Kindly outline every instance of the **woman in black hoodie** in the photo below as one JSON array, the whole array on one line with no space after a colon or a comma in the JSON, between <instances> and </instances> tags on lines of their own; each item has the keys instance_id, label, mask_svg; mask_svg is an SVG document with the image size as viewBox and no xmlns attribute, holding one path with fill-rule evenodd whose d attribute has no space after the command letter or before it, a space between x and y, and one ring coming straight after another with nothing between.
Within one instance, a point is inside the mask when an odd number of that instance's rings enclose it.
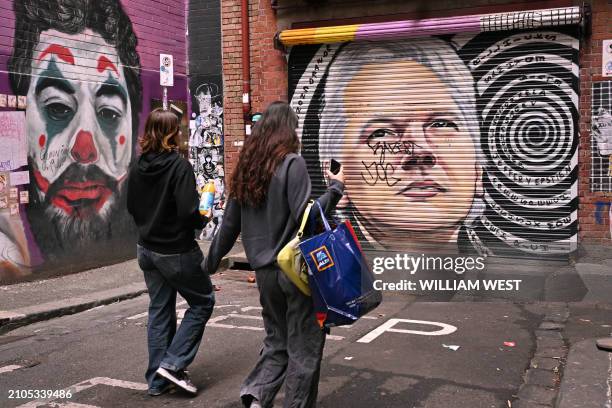
<instances>
[{"instance_id":1,"label":"woman in black hoodie","mask_svg":"<svg viewBox=\"0 0 612 408\"><path fill-rule=\"evenodd\" d=\"M266 334L263 350L257 364L241 386L242 403L248 407L270 407L281 385L285 382L285 407L314 407L316 403L320 367L325 337L316 320L311 297L304 296L278 267L276 258L281 248L296 234L298 225L311 194L311 183L304 159L297 154L300 144L296 132L298 121L290 106L283 102L273 102L254 127L252 134L246 139L231 181L229 198L219 232L214 237L206 263L207 271L215 272L222 258L231 249L240 232L249 264L255 269ZM341 169L338 175L327 172L330 182L327 191L318 200L329 213L342 197L344 176Z\"/></svg>"},{"instance_id":2,"label":"woman in black hoodie","mask_svg":"<svg viewBox=\"0 0 612 408\"><path fill-rule=\"evenodd\" d=\"M140 140L142 154L137 162L131 166L128 179L127 207L138 228L138 240L137 253L139 265L143 271L150 298L148 318L148 336L149 364L145 375L149 388L148 393L154 397L168 390L172 382L192 394L198 392L184 370L194 359L203 335L205 325L212 313L214 302L214 294L209 275L202 270L203 255L195 239L195 229L202 229L207 220L199 214L195 178L191 164L177 152L180 134L178 117L170 111L156 109L150 113L146 123L144 136ZM190 305L177 332L175 307L177 291Z\"/></svg>"}]
</instances>

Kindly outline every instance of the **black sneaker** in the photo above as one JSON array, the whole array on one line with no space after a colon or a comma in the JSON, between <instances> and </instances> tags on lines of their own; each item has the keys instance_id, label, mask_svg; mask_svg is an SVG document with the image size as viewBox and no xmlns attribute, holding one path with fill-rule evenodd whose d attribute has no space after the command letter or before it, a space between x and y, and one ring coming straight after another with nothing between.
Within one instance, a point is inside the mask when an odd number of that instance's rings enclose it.
<instances>
[{"instance_id":1,"label":"black sneaker","mask_svg":"<svg viewBox=\"0 0 612 408\"><path fill-rule=\"evenodd\" d=\"M191 394L197 394L197 388L193 384L190 379L188 375L185 370L173 371L169 370L162 367L159 367L156 373L164 378L165 378Z\"/></svg>"},{"instance_id":2,"label":"black sneaker","mask_svg":"<svg viewBox=\"0 0 612 408\"><path fill-rule=\"evenodd\" d=\"M175 385L169 382L160 388L149 388L148 391L148 395L152 396L154 397L159 396L173 389L174 389Z\"/></svg>"}]
</instances>

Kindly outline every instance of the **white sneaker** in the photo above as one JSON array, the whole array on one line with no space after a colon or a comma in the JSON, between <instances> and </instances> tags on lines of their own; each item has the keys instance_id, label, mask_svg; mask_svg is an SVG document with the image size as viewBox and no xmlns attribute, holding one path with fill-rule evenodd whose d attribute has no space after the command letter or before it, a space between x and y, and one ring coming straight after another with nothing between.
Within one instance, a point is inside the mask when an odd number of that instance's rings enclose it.
<instances>
[{"instance_id":1,"label":"white sneaker","mask_svg":"<svg viewBox=\"0 0 612 408\"><path fill-rule=\"evenodd\" d=\"M193 384L190 379L188 375L185 370L173 371L169 370L162 367L159 367L156 372L159 375L167 379L186 391L192 394L197 394L197 388Z\"/></svg>"}]
</instances>

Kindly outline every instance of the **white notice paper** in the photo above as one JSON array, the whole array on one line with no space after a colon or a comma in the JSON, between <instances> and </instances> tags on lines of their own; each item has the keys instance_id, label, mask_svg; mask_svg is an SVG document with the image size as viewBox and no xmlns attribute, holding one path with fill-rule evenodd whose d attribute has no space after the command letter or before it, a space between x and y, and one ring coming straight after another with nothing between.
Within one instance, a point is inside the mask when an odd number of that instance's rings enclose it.
<instances>
[{"instance_id":1,"label":"white notice paper","mask_svg":"<svg viewBox=\"0 0 612 408\"><path fill-rule=\"evenodd\" d=\"M18 168L27 164L27 147L25 117L25 112L21 111L0 111L0 171L9 171Z\"/></svg>"},{"instance_id":2,"label":"white notice paper","mask_svg":"<svg viewBox=\"0 0 612 408\"><path fill-rule=\"evenodd\" d=\"M12 186L16 186L21 185L28 184L30 183L29 172L27 171L20 171L18 172L11 172L10 175L10 182Z\"/></svg>"}]
</instances>

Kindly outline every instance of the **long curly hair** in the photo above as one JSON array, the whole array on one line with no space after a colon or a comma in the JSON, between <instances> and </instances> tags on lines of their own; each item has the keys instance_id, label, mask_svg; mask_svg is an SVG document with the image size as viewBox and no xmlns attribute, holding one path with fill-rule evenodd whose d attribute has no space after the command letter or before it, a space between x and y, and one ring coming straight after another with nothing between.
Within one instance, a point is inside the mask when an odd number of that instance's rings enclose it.
<instances>
[{"instance_id":1,"label":"long curly hair","mask_svg":"<svg viewBox=\"0 0 612 408\"><path fill-rule=\"evenodd\" d=\"M239 157L237 165L232 174L230 196L238 200L241 204L256 208L261 206L266 200L267 192L270 182L278 166L289 153L298 153L300 144L296 131L298 120L296 115L290 106L284 102L278 101L270 104L259 121L254 125L251 135L247 137Z\"/></svg>"},{"instance_id":2,"label":"long curly hair","mask_svg":"<svg viewBox=\"0 0 612 408\"><path fill-rule=\"evenodd\" d=\"M31 79L31 67L34 48L38 44L41 32L52 29L69 34L77 34L88 28L98 34L109 44L116 48L125 73L132 113L132 135L136 140L138 129L138 121L142 103L142 85L140 75L140 60L136 48L138 40L133 30L131 21L118 0L17 0L13 2L16 22L12 57L9 61L9 78L14 94L27 95Z\"/></svg>"}]
</instances>

